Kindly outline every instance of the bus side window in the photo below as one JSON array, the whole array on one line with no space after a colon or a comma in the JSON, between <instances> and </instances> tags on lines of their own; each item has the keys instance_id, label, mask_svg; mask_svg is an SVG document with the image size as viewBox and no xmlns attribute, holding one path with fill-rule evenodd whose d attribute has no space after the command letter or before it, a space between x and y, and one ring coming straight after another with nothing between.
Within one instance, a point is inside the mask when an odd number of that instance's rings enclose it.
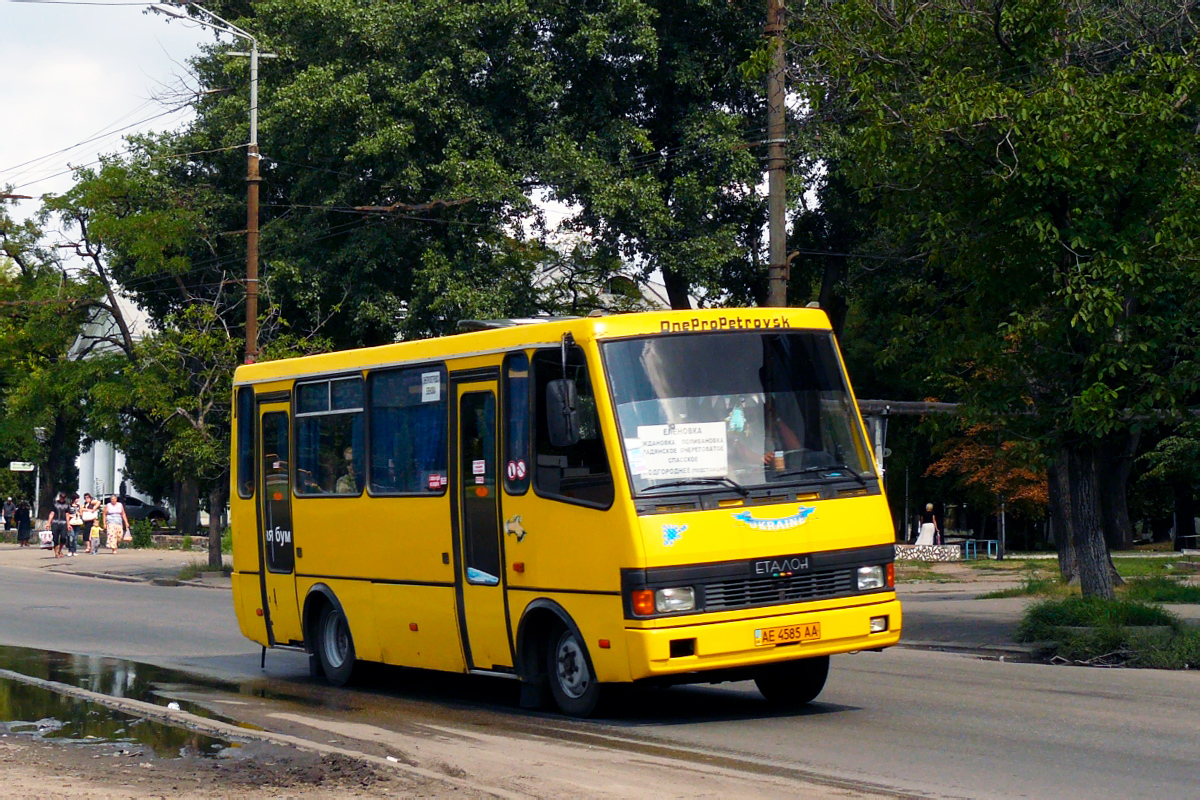
<instances>
[{"instance_id":1,"label":"bus side window","mask_svg":"<svg viewBox=\"0 0 1200 800\"><path fill-rule=\"evenodd\" d=\"M372 372L369 376L371 457L369 487L372 494L443 494L448 482L447 447L448 409L446 369L441 364L413 368Z\"/></svg>"},{"instance_id":2,"label":"bus side window","mask_svg":"<svg viewBox=\"0 0 1200 800\"><path fill-rule=\"evenodd\" d=\"M535 422L534 485L539 494L569 502L605 507L611 506L614 496L614 485L602 436L594 394L583 351L576 345L568 350L566 377L576 381L581 436L579 441L567 447L557 448L550 443L546 421L546 387L549 381L564 378L560 349L537 350L533 358L534 389L532 395Z\"/></svg>"},{"instance_id":3,"label":"bus side window","mask_svg":"<svg viewBox=\"0 0 1200 800\"><path fill-rule=\"evenodd\" d=\"M503 464L505 487L508 494L521 495L527 491L530 483L529 454L530 439L529 426L530 409L529 394L529 361L525 353L513 353L506 357L504 367L503 399L504 413L504 447Z\"/></svg>"},{"instance_id":4,"label":"bus side window","mask_svg":"<svg viewBox=\"0 0 1200 800\"><path fill-rule=\"evenodd\" d=\"M240 387L237 392L237 484L239 497L248 498L253 496L255 484L255 449L254 445L256 424L254 390L250 387Z\"/></svg>"},{"instance_id":5,"label":"bus side window","mask_svg":"<svg viewBox=\"0 0 1200 800\"><path fill-rule=\"evenodd\" d=\"M296 470L295 491L297 495L360 495L364 482L363 382L360 377L305 384L297 387L297 399L295 417Z\"/></svg>"}]
</instances>

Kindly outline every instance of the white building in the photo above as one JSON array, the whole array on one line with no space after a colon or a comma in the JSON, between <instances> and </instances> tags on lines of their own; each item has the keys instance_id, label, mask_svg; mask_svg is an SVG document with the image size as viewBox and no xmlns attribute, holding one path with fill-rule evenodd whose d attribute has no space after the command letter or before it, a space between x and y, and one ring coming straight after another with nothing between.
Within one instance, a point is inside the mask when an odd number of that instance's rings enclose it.
<instances>
[{"instance_id":1,"label":"white building","mask_svg":"<svg viewBox=\"0 0 1200 800\"><path fill-rule=\"evenodd\" d=\"M78 494L90 493L95 497L102 498L113 493L120 493L123 483L126 494L150 503L151 498L139 492L124 475L126 455L109 442L97 441L86 451L79 455L76 462L79 478ZM69 353L70 358L75 359L116 352L121 349L117 343L123 337L116 321L108 309L95 309L90 320L83 326ZM117 306L135 342L140 341L149 329L148 316L129 300L117 294Z\"/></svg>"}]
</instances>

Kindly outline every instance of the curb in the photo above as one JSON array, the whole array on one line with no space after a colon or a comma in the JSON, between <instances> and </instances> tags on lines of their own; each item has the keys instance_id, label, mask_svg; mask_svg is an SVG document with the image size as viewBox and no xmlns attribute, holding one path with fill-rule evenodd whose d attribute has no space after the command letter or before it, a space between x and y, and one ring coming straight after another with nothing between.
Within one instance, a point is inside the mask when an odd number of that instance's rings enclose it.
<instances>
[{"instance_id":1,"label":"curb","mask_svg":"<svg viewBox=\"0 0 1200 800\"><path fill-rule=\"evenodd\" d=\"M185 587L224 590L231 590L231 584L227 586L208 583L201 581L183 581L174 578L134 576L110 573L58 569L56 565L51 565L45 568L54 574L67 575L129 583L142 583L156 586L173 587Z\"/></svg>"},{"instance_id":2,"label":"curb","mask_svg":"<svg viewBox=\"0 0 1200 800\"><path fill-rule=\"evenodd\" d=\"M1030 661L1038 661L1036 654L1038 649L1035 645L1005 644L1001 645L991 644L965 644L941 641L902 640L897 646L898 648L931 651L938 651L996 659Z\"/></svg>"}]
</instances>

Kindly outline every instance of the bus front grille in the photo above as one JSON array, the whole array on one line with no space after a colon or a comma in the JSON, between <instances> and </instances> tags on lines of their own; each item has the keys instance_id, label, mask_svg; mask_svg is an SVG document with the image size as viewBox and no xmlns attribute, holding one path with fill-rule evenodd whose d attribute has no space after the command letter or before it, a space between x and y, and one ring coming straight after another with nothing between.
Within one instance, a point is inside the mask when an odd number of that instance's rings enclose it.
<instances>
[{"instance_id":1,"label":"bus front grille","mask_svg":"<svg viewBox=\"0 0 1200 800\"><path fill-rule=\"evenodd\" d=\"M855 574L854 569L836 569L777 578L733 579L709 583L703 587L705 611L713 611L782 604L823 599L856 593Z\"/></svg>"}]
</instances>

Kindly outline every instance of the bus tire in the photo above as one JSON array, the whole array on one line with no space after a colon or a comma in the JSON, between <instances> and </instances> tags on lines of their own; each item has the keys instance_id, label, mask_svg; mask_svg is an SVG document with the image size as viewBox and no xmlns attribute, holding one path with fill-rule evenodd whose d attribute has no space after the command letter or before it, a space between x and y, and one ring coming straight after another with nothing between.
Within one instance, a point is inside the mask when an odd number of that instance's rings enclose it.
<instances>
[{"instance_id":1,"label":"bus tire","mask_svg":"<svg viewBox=\"0 0 1200 800\"><path fill-rule=\"evenodd\" d=\"M547 678L554 701L564 715L579 718L589 717L597 706L600 696L600 686L583 640L574 629L560 625L551 630L547 645Z\"/></svg>"},{"instance_id":2,"label":"bus tire","mask_svg":"<svg viewBox=\"0 0 1200 800\"><path fill-rule=\"evenodd\" d=\"M826 655L795 660L769 665L760 669L755 677L755 683L761 694L774 705L787 708L797 708L812 702L821 692L828 676L830 657Z\"/></svg>"},{"instance_id":3,"label":"bus tire","mask_svg":"<svg viewBox=\"0 0 1200 800\"><path fill-rule=\"evenodd\" d=\"M335 606L327 603L323 607L317 622L315 650L326 680L333 686L343 686L348 683L353 673L356 661L354 645L348 623L343 613Z\"/></svg>"}]
</instances>

